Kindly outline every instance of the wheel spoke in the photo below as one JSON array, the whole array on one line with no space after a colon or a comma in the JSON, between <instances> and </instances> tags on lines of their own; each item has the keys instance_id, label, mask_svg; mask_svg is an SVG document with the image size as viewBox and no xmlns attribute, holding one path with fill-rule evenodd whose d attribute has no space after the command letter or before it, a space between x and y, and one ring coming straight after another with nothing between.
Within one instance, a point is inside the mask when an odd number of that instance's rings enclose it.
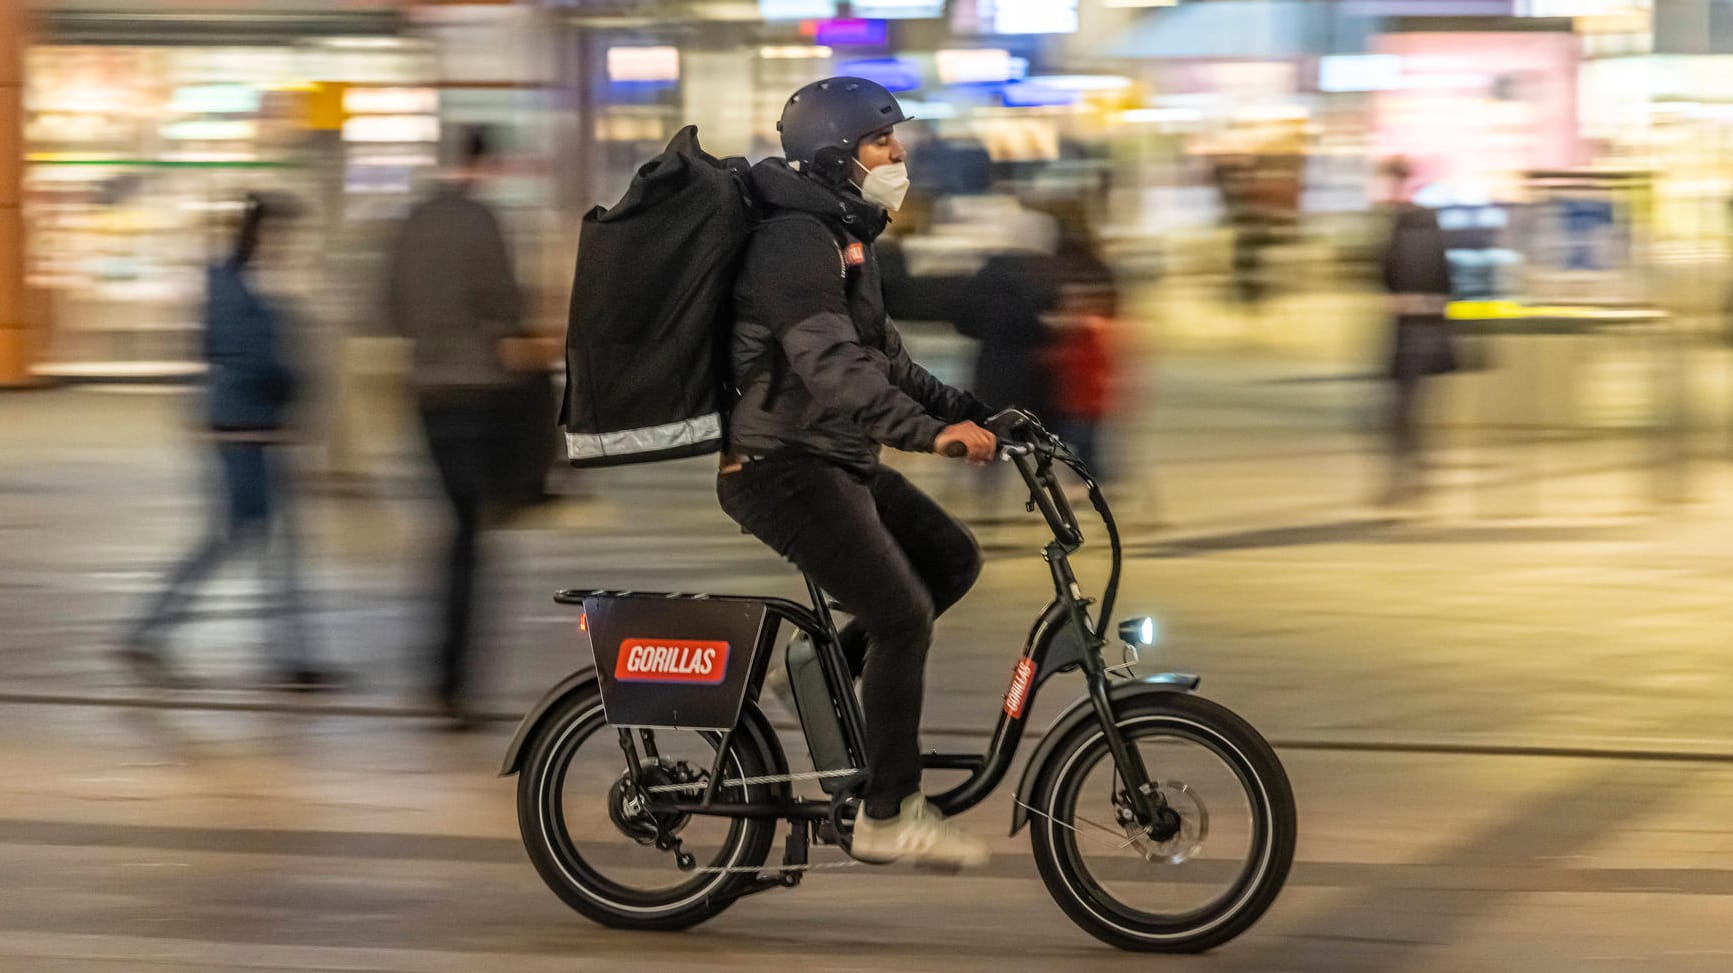
<instances>
[{"instance_id":1,"label":"wheel spoke","mask_svg":"<svg viewBox=\"0 0 1733 973\"><path fill-rule=\"evenodd\" d=\"M1058 825L1084 837L1102 846L1122 851L1136 841L1136 837L1116 845L1103 841L1091 833L1078 828L1073 824L1020 801L1019 806L1036 815L1047 819ZM1116 839L1126 838L1124 831L1118 831L1073 813L1071 817L1073 821L1078 821L1111 835Z\"/></svg>"}]
</instances>

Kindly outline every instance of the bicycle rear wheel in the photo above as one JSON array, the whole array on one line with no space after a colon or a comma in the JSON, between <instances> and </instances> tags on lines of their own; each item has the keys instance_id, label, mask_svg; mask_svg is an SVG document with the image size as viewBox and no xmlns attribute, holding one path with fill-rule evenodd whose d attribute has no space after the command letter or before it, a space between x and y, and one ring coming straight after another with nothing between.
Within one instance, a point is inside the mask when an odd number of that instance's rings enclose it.
<instances>
[{"instance_id":1,"label":"bicycle rear wheel","mask_svg":"<svg viewBox=\"0 0 1733 973\"><path fill-rule=\"evenodd\" d=\"M683 793L694 797L708 780L723 735L711 732L658 730L653 735L658 756L641 755L642 775L633 781L615 729L607 724L599 694L579 693L557 705L536 728L519 781L518 804L520 831L527 852L545 883L577 912L608 927L646 930L680 930L702 923L726 909L766 860L774 838L775 821L696 816L657 816L645 799L674 794L649 788L687 786ZM782 773L780 754L755 707L749 703L723 762L719 801L768 801L778 799L783 784L732 785L725 782ZM655 846L658 829L679 836L682 849L697 858L695 871L679 870L674 852Z\"/></svg>"}]
</instances>

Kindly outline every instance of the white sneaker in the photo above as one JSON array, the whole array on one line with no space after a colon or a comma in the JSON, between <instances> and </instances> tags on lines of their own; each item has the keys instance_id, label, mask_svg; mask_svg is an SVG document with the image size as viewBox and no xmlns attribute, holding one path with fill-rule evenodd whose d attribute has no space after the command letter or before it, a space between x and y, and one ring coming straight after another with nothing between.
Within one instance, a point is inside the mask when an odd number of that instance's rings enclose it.
<instances>
[{"instance_id":1,"label":"white sneaker","mask_svg":"<svg viewBox=\"0 0 1733 973\"><path fill-rule=\"evenodd\" d=\"M862 812L856 817L850 850L853 857L864 862L883 864L907 859L916 865L956 869L983 865L990 859L991 853L987 843L950 822L919 792L902 801L899 817L887 820L872 819Z\"/></svg>"}]
</instances>

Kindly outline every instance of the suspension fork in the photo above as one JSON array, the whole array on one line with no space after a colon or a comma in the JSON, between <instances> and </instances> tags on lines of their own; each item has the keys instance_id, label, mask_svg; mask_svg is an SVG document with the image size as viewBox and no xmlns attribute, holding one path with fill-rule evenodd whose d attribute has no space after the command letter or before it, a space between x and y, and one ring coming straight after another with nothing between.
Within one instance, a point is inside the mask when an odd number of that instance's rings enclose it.
<instances>
[{"instance_id":1,"label":"suspension fork","mask_svg":"<svg viewBox=\"0 0 1733 973\"><path fill-rule=\"evenodd\" d=\"M1150 778L1139 751L1129 743L1119 729L1109 694L1109 679L1101 653L1102 639L1089 623L1084 600L1064 547L1054 541L1044 551L1060 599L1085 645L1081 661L1089 701L1100 725L1121 780L1125 783L1128 800L1140 826L1151 827L1155 823L1157 810L1166 803Z\"/></svg>"}]
</instances>

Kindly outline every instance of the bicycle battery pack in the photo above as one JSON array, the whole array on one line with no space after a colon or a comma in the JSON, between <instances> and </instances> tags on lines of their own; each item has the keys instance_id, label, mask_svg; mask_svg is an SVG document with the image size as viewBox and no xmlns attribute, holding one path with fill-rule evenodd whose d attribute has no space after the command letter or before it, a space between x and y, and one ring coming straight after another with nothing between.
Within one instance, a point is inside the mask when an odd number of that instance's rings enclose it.
<instances>
[{"instance_id":1,"label":"bicycle battery pack","mask_svg":"<svg viewBox=\"0 0 1733 973\"><path fill-rule=\"evenodd\" d=\"M841 722L837 712L831 688L828 684L815 647L809 635L802 632L790 642L786 651L786 665L800 719L816 771L825 771L853 769ZM833 793L844 783L845 778L824 778L820 782L826 793Z\"/></svg>"}]
</instances>

